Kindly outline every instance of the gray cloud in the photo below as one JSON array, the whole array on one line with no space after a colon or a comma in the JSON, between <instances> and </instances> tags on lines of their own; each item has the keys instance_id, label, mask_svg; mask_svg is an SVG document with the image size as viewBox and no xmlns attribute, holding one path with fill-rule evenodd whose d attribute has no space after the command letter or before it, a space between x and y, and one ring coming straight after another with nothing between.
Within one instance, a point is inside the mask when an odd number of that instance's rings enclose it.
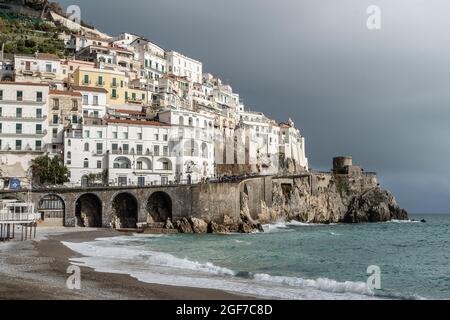
<instances>
[{"instance_id":1,"label":"gray cloud","mask_svg":"<svg viewBox=\"0 0 450 320\"><path fill-rule=\"evenodd\" d=\"M340 0L278 0L187 0L69 1L63 0L62 5L79 4L86 21L111 34L128 31L144 35L166 48L177 50L202 61L206 70L230 82L245 100L247 106L264 112L269 116L282 120L292 117L307 139L307 152L312 166L318 169L329 169L333 155L350 154L367 170L379 172L381 182L395 194L401 205L414 212L450 212L450 143L450 44L444 32L450 28L448 16L450 5L447 0ZM373 3L382 8L382 31L368 31L366 27L366 8Z\"/></svg>"}]
</instances>

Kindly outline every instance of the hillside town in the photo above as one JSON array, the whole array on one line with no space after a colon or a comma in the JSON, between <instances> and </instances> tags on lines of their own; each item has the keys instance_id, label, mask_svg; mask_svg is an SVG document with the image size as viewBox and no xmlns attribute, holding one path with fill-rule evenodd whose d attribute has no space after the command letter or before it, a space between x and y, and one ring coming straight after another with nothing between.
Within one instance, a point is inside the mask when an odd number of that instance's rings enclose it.
<instances>
[{"instance_id":1,"label":"hillside town","mask_svg":"<svg viewBox=\"0 0 450 320\"><path fill-rule=\"evenodd\" d=\"M5 43L0 44L0 180L0 189L26 188L36 179L30 175L30 167L34 159L44 156L57 157L68 170L66 187L93 186L139 186L196 183L242 175L273 175L308 171L308 161L305 155L305 140L291 119L281 123L269 118L260 112L251 111L231 85L203 69L202 62L175 51L163 48L146 37L126 32L112 36L84 24L72 20L62 13L50 10L42 19L47 23L65 31L58 34L59 39L64 42L66 55L39 52L29 53L5 53Z\"/></svg>"}]
</instances>

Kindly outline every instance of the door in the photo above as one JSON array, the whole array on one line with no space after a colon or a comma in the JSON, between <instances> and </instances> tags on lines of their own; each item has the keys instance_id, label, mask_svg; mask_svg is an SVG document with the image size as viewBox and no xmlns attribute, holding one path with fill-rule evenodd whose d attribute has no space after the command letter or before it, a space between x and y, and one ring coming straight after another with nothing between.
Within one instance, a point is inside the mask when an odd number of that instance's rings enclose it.
<instances>
[{"instance_id":1,"label":"door","mask_svg":"<svg viewBox=\"0 0 450 320\"><path fill-rule=\"evenodd\" d=\"M145 177L138 177L138 186L141 187L145 186Z\"/></svg>"},{"instance_id":2,"label":"door","mask_svg":"<svg viewBox=\"0 0 450 320\"><path fill-rule=\"evenodd\" d=\"M26 61L25 65L25 69L26 71L30 71L31 69L31 62L30 61Z\"/></svg>"}]
</instances>

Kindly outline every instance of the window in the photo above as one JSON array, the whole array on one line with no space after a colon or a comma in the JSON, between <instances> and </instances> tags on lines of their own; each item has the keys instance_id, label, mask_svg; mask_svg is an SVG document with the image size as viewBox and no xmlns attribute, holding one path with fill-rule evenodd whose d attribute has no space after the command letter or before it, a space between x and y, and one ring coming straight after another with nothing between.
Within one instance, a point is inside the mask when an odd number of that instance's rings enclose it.
<instances>
[{"instance_id":1,"label":"window","mask_svg":"<svg viewBox=\"0 0 450 320\"><path fill-rule=\"evenodd\" d=\"M43 97L42 92L36 92L36 100L37 102L41 102L43 101Z\"/></svg>"},{"instance_id":2,"label":"window","mask_svg":"<svg viewBox=\"0 0 450 320\"><path fill-rule=\"evenodd\" d=\"M22 134L22 124L16 124L16 134Z\"/></svg>"},{"instance_id":3,"label":"window","mask_svg":"<svg viewBox=\"0 0 450 320\"><path fill-rule=\"evenodd\" d=\"M69 150L67 153L67 159L71 159L71 153Z\"/></svg>"},{"instance_id":4,"label":"window","mask_svg":"<svg viewBox=\"0 0 450 320\"><path fill-rule=\"evenodd\" d=\"M36 124L36 134L42 134L42 125L40 124Z\"/></svg>"},{"instance_id":5,"label":"window","mask_svg":"<svg viewBox=\"0 0 450 320\"><path fill-rule=\"evenodd\" d=\"M0 150L2 150L2 140L0 140Z\"/></svg>"},{"instance_id":6,"label":"window","mask_svg":"<svg viewBox=\"0 0 450 320\"><path fill-rule=\"evenodd\" d=\"M117 139L118 135L117 132L113 132L113 139Z\"/></svg>"},{"instance_id":7,"label":"window","mask_svg":"<svg viewBox=\"0 0 450 320\"><path fill-rule=\"evenodd\" d=\"M36 118L40 119L41 117L42 119L42 110L43 109L40 108L36 109Z\"/></svg>"},{"instance_id":8,"label":"window","mask_svg":"<svg viewBox=\"0 0 450 320\"><path fill-rule=\"evenodd\" d=\"M89 138L90 136L90 131L89 130L85 130L84 132L84 136L85 138Z\"/></svg>"},{"instance_id":9,"label":"window","mask_svg":"<svg viewBox=\"0 0 450 320\"><path fill-rule=\"evenodd\" d=\"M98 96L94 95L96 96L93 96L93 104L94 106L98 106L99 102L99 100Z\"/></svg>"},{"instance_id":10,"label":"window","mask_svg":"<svg viewBox=\"0 0 450 320\"><path fill-rule=\"evenodd\" d=\"M83 167L85 168L89 168L89 161L86 157L83 162Z\"/></svg>"},{"instance_id":11,"label":"window","mask_svg":"<svg viewBox=\"0 0 450 320\"><path fill-rule=\"evenodd\" d=\"M3 100L3 90L0 90L0 100Z\"/></svg>"},{"instance_id":12,"label":"window","mask_svg":"<svg viewBox=\"0 0 450 320\"><path fill-rule=\"evenodd\" d=\"M99 86L103 86L104 85L103 78L104 77L100 76L99 75L97 85Z\"/></svg>"},{"instance_id":13,"label":"window","mask_svg":"<svg viewBox=\"0 0 450 320\"><path fill-rule=\"evenodd\" d=\"M21 151L22 149L22 141L20 140L16 140L16 151Z\"/></svg>"},{"instance_id":14,"label":"window","mask_svg":"<svg viewBox=\"0 0 450 320\"><path fill-rule=\"evenodd\" d=\"M58 131L55 127L52 131L52 134L53 138L57 138L58 136Z\"/></svg>"},{"instance_id":15,"label":"window","mask_svg":"<svg viewBox=\"0 0 450 320\"><path fill-rule=\"evenodd\" d=\"M89 143L85 143L84 146L84 151L87 152L89 151Z\"/></svg>"},{"instance_id":16,"label":"window","mask_svg":"<svg viewBox=\"0 0 450 320\"><path fill-rule=\"evenodd\" d=\"M96 118L100 117L99 116L99 112L98 111L94 111L93 116Z\"/></svg>"},{"instance_id":17,"label":"window","mask_svg":"<svg viewBox=\"0 0 450 320\"><path fill-rule=\"evenodd\" d=\"M89 103L89 96L87 95L83 95L83 103L84 105L88 105Z\"/></svg>"},{"instance_id":18,"label":"window","mask_svg":"<svg viewBox=\"0 0 450 320\"><path fill-rule=\"evenodd\" d=\"M59 99L54 98L53 101L53 110L59 110Z\"/></svg>"},{"instance_id":19,"label":"window","mask_svg":"<svg viewBox=\"0 0 450 320\"><path fill-rule=\"evenodd\" d=\"M157 141L159 140L159 134L154 134L154 138L156 142Z\"/></svg>"},{"instance_id":20,"label":"window","mask_svg":"<svg viewBox=\"0 0 450 320\"><path fill-rule=\"evenodd\" d=\"M111 86L113 87L117 87L117 79L116 78L112 78L112 82Z\"/></svg>"},{"instance_id":21,"label":"window","mask_svg":"<svg viewBox=\"0 0 450 320\"><path fill-rule=\"evenodd\" d=\"M97 138L102 138L102 131L97 131Z\"/></svg>"},{"instance_id":22,"label":"window","mask_svg":"<svg viewBox=\"0 0 450 320\"><path fill-rule=\"evenodd\" d=\"M74 110L78 110L78 100L72 100L72 109Z\"/></svg>"},{"instance_id":23,"label":"window","mask_svg":"<svg viewBox=\"0 0 450 320\"><path fill-rule=\"evenodd\" d=\"M2 107L0 107L0 117L2 117Z\"/></svg>"},{"instance_id":24,"label":"window","mask_svg":"<svg viewBox=\"0 0 450 320\"><path fill-rule=\"evenodd\" d=\"M41 151L42 147L42 141L38 140L36 140L35 143L35 150L37 151Z\"/></svg>"},{"instance_id":25,"label":"window","mask_svg":"<svg viewBox=\"0 0 450 320\"><path fill-rule=\"evenodd\" d=\"M125 132L123 133L124 139L128 139L128 132Z\"/></svg>"},{"instance_id":26,"label":"window","mask_svg":"<svg viewBox=\"0 0 450 320\"><path fill-rule=\"evenodd\" d=\"M83 84L90 84L89 75L84 75Z\"/></svg>"},{"instance_id":27,"label":"window","mask_svg":"<svg viewBox=\"0 0 450 320\"><path fill-rule=\"evenodd\" d=\"M164 141L168 141L168 136L169 135L165 134L164 133L163 138Z\"/></svg>"},{"instance_id":28,"label":"window","mask_svg":"<svg viewBox=\"0 0 450 320\"><path fill-rule=\"evenodd\" d=\"M164 156L168 156L168 148L169 147L165 146L163 148L163 154Z\"/></svg>"},{"instance_id":29,"label":"window","mask_svg":"<svg viewBox=\"0 0 450 320\"><path fill-rule=\"evenodd\" d=\"M143 168L143 162L141 161L137 161L137 170L142 170Z\"/></svg>"},{"instance_id":30,"label":"window","mask_svg":"<svg viewBox=\"0 0 450 320\"><path fill-rule=\"evenodd\" d=\"M50 64L46 64L45 69L46 67L46 72L49 73L53 72L52 71L52 65Z\"/></svg>"},{"instance_id":31,"label":"window","mask_svg":"<svg viewBox=\"0 0 450 320\"><path fill-rule=\"evenodd\" d=\"M78 122L78 116L76 115L72 115L72 122L73 124L77 124Z\"/></svg>"},{"instance_id":32,"label":"window","mask_svg":"<svg viewBox=\"0 0 450 320\"><path fill-rule=\"evenodd\" d=\"M145 177L138 177L138 186L142 187L145 186Z\"/></svg>"},{"instance_id":33,"label":"window","mask_svg":"<svg viewBox=\"0 0 450 320\"><path fill-rule=\"evenodd\" d=\"M163 170L170 170L169 163L168 161L164 161L163 164Z\"/></svg>"},{"instance_id":34,"label":"window","mask_svg":"<svg viewBox=\"0 0 450 320\"><path fill-rule=\"evenodd\" d=\"M139 144L137 145L136 146L137 150L137 154L140 155L144 154L143 153L143 146Z\"/></svg>"},{"instance_id":35,"label":"window","mask_svg":"<svg viewBox=\"0 0 450 320\"><path fill-rule=\"evenodd\" d=\"M101 169L102 167L102 162L103 161L99 160L97 162L97 169Z\"/></svg>"},{"instance_id":36,"label":"window","mask_svg":"<svg viewBox=\"0 0 450 320\"><path fill-rule=\"evenodd\" d=\"M132 100L135 101L136 99L136 93L132 93Z\"/></svg>"},{"instance_id":37,"label":"window","mask_svg":"<svg viewBox=\"0 0 450 320\"><path fill-rule=\"evenodd\" d=\"M123 152L124 154L128 154L129 150L129 145L127 144L123 144Z\"/></svg>"},{"instance_id":38,"label":"window","mask_svg":"<svg viewBox=\"0 0 450 320\"><path fill-rule=\"evenodd\" d=\"M142 100L145 101L145 94L142 94Z\"/></svg>"},{"instance_id":39,"label":"window","mask_svg":"<svg viewBox=\"0 0 450 320\"><path fill-rule=\"evenodd\" d=\"M112 89L111 94L111 98L116 99L117 97L117 93L116 89Z\"/></svg>"},{"instance_id":40,"label":"window","mask_svg":"<svg viewBox=\"0 0 450 320\"><path fill-rule=\"evenodd\" d=\"M159 156L159 150L160 150L158 145L155 145L154 148L154 154L155 156Z\"/></svg>"},{"instance_id":41,"label":"window","mask_svg":"<svg viewBox=\"0 0 450 320\"><path fill-rule=\"evenodd\" d=\"M137 133L137 138L138 140L142 140L142 133Z\"/></svg>"},{"instance_id":42,"label":"window","mask_svg":"<svg viewBox=\"0 0 450 320\"><path fill-rule=\"evenodd\" d=\"M22 108L16 108L16 117L18 118L22 118Z\"/></svg>"},{"instance_id":43,"label":"window","mask_svg":"<svg viewBox=\"0 0 450 320\"><path fill-rule=\"evenodd\" d=\"M2 123L0 123L0 133L2 133Z\"/></svg>"},{"instance_id":44,"label":"window","mask_svg":"<svg viewBox=\"0 0 450 320\"><path fill-rule=\"evenodd\" d=\"M68 144L69 148L71 145L71 141L72 140L68 139Z\"/></svg>"},{"instance_id":45,"label":"window","mask_svg":"<svg viewBox=\"0 0 450 320\"><path fill-rule=\"evenodd\" d=\"M128 100L128 91L125 91L125 100Z\"/></svg>"},{"instance_id":46,"label":"window","mask_svg":"<svg viewBox=\"0 0 450 320\"><path fill-rule=\"evenodd\" d=\"M17 101L23 101L23 91L17 91Z\"/></svg>"},{"instance_id":47,"label":"window","mask_svg":"<svg viewBox=\"0 0 450 320\"><path fill-rule=\"evenodd\" d=\"M96 146L97 154L102 154L103 150L103 144L101 143L97 143Z\"/></svg>"},{"instance_id":48,"label":"window","mask_svg":"<svg viewBox=\"0 0 450 320\"><path fill-rule=\"evenodd\" d=\"M53 115L53 124L58 124L59 120L59 119L58 115Z\"/></svg>"}]
</instances>

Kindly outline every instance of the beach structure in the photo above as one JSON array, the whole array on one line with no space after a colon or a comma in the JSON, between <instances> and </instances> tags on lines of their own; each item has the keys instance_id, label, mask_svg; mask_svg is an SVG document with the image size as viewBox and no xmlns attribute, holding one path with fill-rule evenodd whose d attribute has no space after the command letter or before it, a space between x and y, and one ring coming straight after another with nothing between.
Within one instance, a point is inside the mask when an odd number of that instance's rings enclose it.
<instances>
[{"instance_id":1,"label":"beach structure","mask_svg":"<svg viewBox=\"0 0 450 320\"><path fill-rule=\"evenodd\" d=\"M2 200L0 203L0 241L8 241L15 238L16 227L20 228L21 233L20 240L25 240L30 239L36 236L37 221L41 218L39 214L35 212L33 203L25 202L20 202L16 200Z\"/></svg>"}]
</instances>

